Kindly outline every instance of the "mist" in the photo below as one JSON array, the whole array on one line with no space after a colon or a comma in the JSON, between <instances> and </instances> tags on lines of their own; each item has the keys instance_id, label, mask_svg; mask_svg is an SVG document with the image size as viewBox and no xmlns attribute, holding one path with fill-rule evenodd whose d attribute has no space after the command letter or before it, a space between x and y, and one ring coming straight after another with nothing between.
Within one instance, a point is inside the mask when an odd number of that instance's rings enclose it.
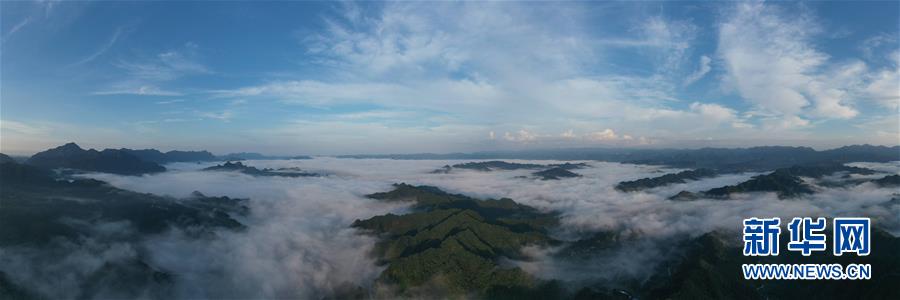
<instances>
[{"instance_id":1,"label":"mist","mask_svg":"<svg viewBox=\"0 0 900 300\"><path fill-rule=\"evenodd\" d=\"M177 298L321 298L344 286L369 288L382 270L369 254L377 240L348 227L355 220L390 213L403 213L409 208L403 203L386 203L363 197L371 193L390 190L394 182L436 186L446 191L481 198L509 198L542 210L560 212L561 224L551 235L560 240L576 240L604 230L624 237L617 247L596 254L585 264L557 260L552 254L559 249L528 247L524 251L532 260L510 262L539 277L577 281L596 280L645 280L656 266L672 253L665 244L718 230L738 233L743 217L808 217L869 216L875 226L900 235L900 204L888 201L899 191L867 183L838 187L819 185L817 180L805 179L817 190L816 194L781 201L774 193L745 194L729 201L705 199L693 201L673 201L666 199L682 190L698 191L741 182L760 173L731 174L626 194L613 188L620 181L657 176L682 169L603 162L587 162L590 167L574 171L584 176L560 180L540 180L529 176L532 170L482 172L456 169L447 174L429 174L432 169L462 161L316 158L309 160L262 160L243 163L260 168L296 167L325 176L296 178L251 176L238 173L200 171L214 163L178 163L166 165L168 172L137 177L92 173L80 175L101 180L123 189L182 198L195 191L211 196L249 198L250 215L237 218L248 227L243 231L220 230L213 238L193 238L176 229L135 242L91 241L78 245L68 245L65 252L52 253L39 249L0 249L0 266L14 281L44 292L49 298L69 298L85 276L106 262L141 258L154 268L176 275L170 295ZM884 172L872 178L900 172L900 162L881 164L856 164ZM107 232L127 231L127 224L93 224ZM513 162L548 164L560 162L507 160Z\"/></svg>"}]
</instances>

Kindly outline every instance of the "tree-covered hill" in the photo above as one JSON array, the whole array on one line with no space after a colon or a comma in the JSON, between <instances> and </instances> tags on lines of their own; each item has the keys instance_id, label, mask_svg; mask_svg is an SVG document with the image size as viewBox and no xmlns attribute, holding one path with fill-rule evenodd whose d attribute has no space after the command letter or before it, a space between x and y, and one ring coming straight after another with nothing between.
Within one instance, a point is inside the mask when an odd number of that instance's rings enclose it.
<instances>
[{"instance_id":1,"label":"tree-covered hill","mask_svg":"<svg viewBox=\"0 0 900 300\"><path fill-rule=\"evenodd\" d=\"M815 193L813 187L803 181L800 177L819 178L837 173L871 175L876 172L872 170L840 164L827 164L823 165L817 165L793 166L779 169L767 174L755 176L749 180L733 185L725 186L696 193L683 191L669 199L676 200L693 200L701 197L721 199L728 199L732 194L755 192L775 192L779 198L785 199Z\"/></svg>"},{"instance_id":2,"label":"tree-covered hill","mask_svg":"<svg viewBox=\"0 0 900 300\"><path fill-rule=\"evenodd\" d=\"M518 204L509 199L491 200L481 200L459 195L446 193L434 187L398 184L393 191L373 194L368 197L385 201L413 201L414 212L402 215L388 214L354 222L352 226L380 237L375 254L387 267L377 280L401 295L413 295L416 288L433 283L449 295L465 295L472 293L483 295L494 292L499 288L531 289L541 283L519 268L501 266L500 259L507 257L519 257L521 248L527 245L544 245L556 243L547 233L548 228L557 224L556 215L540 212L530 207Z\"/></svg>"}]
</instances>

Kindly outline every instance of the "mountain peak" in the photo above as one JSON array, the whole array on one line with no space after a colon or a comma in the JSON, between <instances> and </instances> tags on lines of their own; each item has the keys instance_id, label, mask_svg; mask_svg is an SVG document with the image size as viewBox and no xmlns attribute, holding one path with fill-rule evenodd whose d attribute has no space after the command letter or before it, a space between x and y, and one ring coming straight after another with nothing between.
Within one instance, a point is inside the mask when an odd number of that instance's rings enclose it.
<instances>
[{"instance_id":1,"label":"mountain peak","mask_svg":"<svg viewBox=\"0 0 900 300\"><path fill-rule=\"evenodd\" d=\"M76 150L81 151L84 149L80 147L80 146L73 142L70 142L55 148L57 150Z\"/></svg>"},{"instance_id":2,"label":"mountain peak","mask_svg":"<svg viewBox=\"0 0 900 300\"><path fill-rule=\"evenodd\" d=\"M2 153L0 153L0 163L15 163L15 160L7 155Z\"/></svg>"}]
</instances>

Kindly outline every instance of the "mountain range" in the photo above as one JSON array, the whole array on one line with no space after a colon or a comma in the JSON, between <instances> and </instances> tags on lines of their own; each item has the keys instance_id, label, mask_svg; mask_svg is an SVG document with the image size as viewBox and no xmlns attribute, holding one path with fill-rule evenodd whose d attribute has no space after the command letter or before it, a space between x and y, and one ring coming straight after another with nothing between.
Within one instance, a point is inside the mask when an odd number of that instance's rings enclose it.
<instances>
[{"instance_id":1,"label":"mountain range","mask_svg":"<svg viewBox=\"0 0 900 300\"><path fill-rule=\"evenodd\" d=\"M724 298L776 299L797 297L900 299L895 283L900 279L900 239L876 227L872 228L873 254L862 258L818 253L809 258L791 254L770 258L742 257L738 234L713 231L680 238L665 245L665 259L646 280L575 282L565 278L545 279L525 271L514 262L532 260L527 248L558 249L543 258L579 265L596 264L597 254L622 247L634 238L609 231L587 232L570 240L558 236L562 212L540 210L508 198L484 199L446 192L437 187L397 183L389 190L365 195L372 201L404 203L409 206L398 212L375 215L343 224L376 241L371 255L380 268L372 288L355 286L335 290L333 297L355 299L384 298L435 298L542 299L720 299ZM174 229L198 240L214 239L217 232L241 232L248 227L240 221L250 213L249 199L207 196L197 192L183 199L124 190L95 179L86 179L51 170L61 168L132 175L166 170L158 163L144 159L209 159L209 152L165 152L127 149L85 150L72 143L36 154L23 164L0 154L0 203L0 247L31 246L62 252L67 245L92 243L123 244L140 250L140 239ZM861 158L859 153L890 151L896 148L844 147L841 151L771 170L740 183L693 193L681 192L672 200L689 200L699 197L727 199L734 193L773 192L785 200L817 191L803 179L865 175L854 185L869 182L885 187L900 186L900 174L880 176L877 170L843 165L843 160L876 161L890 158L886 155ZM97 287L121 287L119 298L172 298L171 288L180 275L157 269L139 258L113 262L91 271L77 298L103 298ZM740 263L817 263L870 263L876 268L872 280L828 282L810 281L745 281L740 276ZM551 179L580 176L569 171L585 167L586 163L534 164L489 161L456 164L438 170L466 169L479 172L503 170L530 170L531 175ZM748 169L723 167L697 169L619 183L619 191L632 192ZM257 176L317 176L296 168L260 169L237 162L226 162L203 171L231 171ZM20 283L8 279L12 273L0 273L0 299L27 299L36 297ZM770 158L781 163L797 160L789 149L768 151L788 156ZM746 149L730 149L733 160L752 161ZM109 236L99 233L97 223L116 227ZM670 157L673 166L694 154ZM145 289L153 294L138 294Z\"/></svg>"},{"instance_id":2,"label":"mountain range","mask_svg":"<svg viewBox=\"0 0 900 300\"><path fill-rule=\"evenodd\" d=\"M303 155L287 156L271 156L253 152L240 152L238 153L230 153L219 157L218 160L227 161L252 160L280 159L312 159L312 157Z\"/></svg>"},{"instance_id":3,"label":"mountain range","mask_svg":"<svg viewBox=\"0 0 900 300\"><path fill-rule=\"evenodd\" d=\"M119 150L135 156L142 160L159 164L163 164L175 162L186 162L209 161L217 161L220 159L207 151L181 151L175 150L164 152L154 149L131 150L131 149L123 148Z\"/></svg>"},{"instance_id":4,"label":"mountain range","mask_svg":"<svg viewBox=\"0 0 900 300\"><path fill-rule=\"evenodd\" d=\"M798 165L829 163L870 162L884 162L900 160L900 146L851 145L827 150L818 151L808 147L768 146L745 148L660 149L596 148L580 148L510 151L500 151L465 153L437 154L426 153L420 154L354 155L344 155L338 157L347 158L429 159L470 159L474 160L493 159L558 160L590 160L652 165L662 165L679 168L706 168L721 172L766 171Z\"/></svg>"},{"instance_id":5,"label":"mountain range","mask_svg":"<svg viewBox=\"0 0 900 300\"><path fill-rule=\"evenodd\" d=\"M253 176L270 176L293 177L310 177L323 176L320 174L307 172L297 168L283 168L275 169L269 168L259 169L255 167L245 165L239 161L237 162L232 162L228 161L227 163L209 167L203 169L203 171L228 171L237 172Z\"/></svg>"},{"instance_id":6,"label":"mountain range","mask_svg":"<svg viewBox=\"0 0 900 300\"><path fill-rule=\"evenodd\" d=\"M137 175L141 174L162 172L167 169L154 162L143 160L127 151L112 149L106 149L102 151L98 151L94 149L85 150L74 143L67 143L67 144L35 154L26 161L26 164L47 168L62 168L127 175Z\"/></svg>"},{"instance_id":7,"label":"mountain range","mask_svg":"<svg viewBox=\"0 0 900 300\"><path fill-rule=\"evenodd\" d=\"M589 160L666 166L680 168L705 169L722 173L755 171L760 172L800 165L830 164L854 162L884 162L900 160L900 146L853 145L827 150L819 151L806 147L767 146L763 147L741 148L663 149L638 149L582 148L568 149L435 154L357 155L336 156L342 158L437 159L510 159ZM310 156L268 156L257 153L246 152L226 154L218 157L207 151L173 151L163 152L153 149L132 150L126 149L84 150L73 142L38 153L28 159L26 163L51 168L67 168L80 170L132 175L159 172L166 170L160 165L175 162L193 162L262 159L310 159ZM438 169L435 173L449 172L453 168L480 170L507 169L524 169L562 167L567 170L577 168L579 164L543 165L489 161L458 164Z\"/></svg>"},{"instance_id":8,"label":"mountain range","mask_svg":"<svg viewBox=\"0 0 900 300\"><path fill-rule=\"evenodd\" d=\"M161 172L167 170L161 165L177 162L203 162L237 160L264 159L312 159L308 156L289 156L279 157L267 156L257 153L233 153L218 157L207 151L185 151L175 150L164 152L154 149L143 149L137 150L124 148L118 149L105 149L101 151L90 149L86 150L74 143L68 143L61 146L46 150L35 154L26 160L25 163L39 167L55 169L59 168L93 172L101 172L126 175L136 175ZM4 154L0 153L0 161L14 161L16 160Z\"/></svg>"},{"instance_id":9,"label":"mountain range","mask_svg":"<svg viewBox=\"0 0 900 300\"><path fill-rule=\"evenodd\" d=\"M851 174L866 175L877 174L875 170L838 164L829 164L827 165L797 166L777 169L767 174L757 175L746 181L736 184L715 188L705 191L694 193L683 191L669 199L674 200L692 200L702 197L718 199L727 199L733 194L755 192L775 192L782 200L816 192L814 188L805 182L801 177L818 179L822 177L839 173L847 177ZM635 182L650 182L655 184L662 181L655 178L645 179L636 181L619 183L619 187L623 185L630 186ZM895 175L888 175L881 179L875 180L876 184L889 184ZM680 172L672 176L678 177L686 172ZM656 178L665 178L671 174L667 174Z\"/></svg>"}]
</instances>

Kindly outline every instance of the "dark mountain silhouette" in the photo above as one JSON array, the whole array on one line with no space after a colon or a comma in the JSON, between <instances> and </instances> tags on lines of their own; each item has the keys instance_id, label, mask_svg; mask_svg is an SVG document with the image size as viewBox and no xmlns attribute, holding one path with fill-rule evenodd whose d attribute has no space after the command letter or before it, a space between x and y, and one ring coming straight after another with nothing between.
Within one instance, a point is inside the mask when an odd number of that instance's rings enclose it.
<instances>
[{"instance_id":1,"label":"dark mountain silhouette","mask_svg":"<svg viewBox=\"0 0 900 300\"><path fill-rule=\"evenodd\" d=\"M566 170L573 170L585 168L589 166L587 163L573 163L565 162L567 163L559 164L552 164L548 165L549 167L560 168Z\"/></svg>"},{"instance_id":2,"label":"dark mountain silhouette","mask_svg":"<svg viewBox=\"0 0 900 300\"><path fill-rule=\"evenodd\" d=\"M642 150L632 152L620 157L622 162L645 164L665 165L682 168L707 168L722 172L759 171L766 171L798 165L838 164L852 162L884 162L900 160L900 146L888 147L884 146L854 145L829 150L819 151L806 147L789 147L773 146L729 149L717 148L707 148L692 150Z\"/></svg>"},{"instance_id":3,"label":"dark mountain silhouette","mask_svg":"<svg viewBox=\"0 0 900 300\"><path fill-rule=\"evenodd\" d=\"M731 185L712 189L698 193L692 193L683 191L669 199L676 200L692 200L701 197L727 199L731 194L754 192L776 192L781 199L796 197L805 194L815 193L812 187L803 182L802 177L819 178L837 173L858 174L868 175L876 173L875 171L863 168L847 166L840 164L818 164L820 165L796 166L778 169L768 174L755 176L751 179L735 185Z\"/></svg>"},{"instance_id":4,"label":"dark mountain silhouette","mask_svg":"<svg viewBox=\"0 0 900 300\"><path fill-rule=\"evenodd\" d=\"M14 159L7 155L2 153L0 153L0 163L12 162L16 162Z\"/></svg>"},{"instance_id":5,"label":"dark mountain silhouette","mask_svg":"<svg viewBox=\"0 0 900 300\"><path fill-rule=\"evenodd\" d=\"M806 184L797 176L787 172L780 171L776 171L769 174L756 176L751 179L733 186L727 186L708 190L702 193L705 195L716 198L726 198L732 194L738 193L759 192L775 192L781 198L789 198L804 194L812 194L814 191L810 186Z\"/></svg>"},{"instance_id":6,"label":"dark mountain silhouette","mask_svg":"<svg viewBox=\"0 0 900 300\"><path fill-rule=\"evenodd\" d=\"M241 200L224 197L207 197L195 192L190 202L118 189L98 180L59 177L49 170L31 165L12 163L1 163L0 170L3 186L0 198L4 208L0 210L0 246L27 243L41 243L50 241L55 237L77 238L82 233L68 221L74 219L95 222L130 221L140 233L159 233L171 226L209 226L233 228L242 228L242 224L229 217L228 213L245 214L248 209Z\"/></svg>"},{"instance_id":7,"label":"dark mountain silhouette","mask_svg":"<svg viewBox=\"0 0 900 300\"><path fill-rule=\"evenodd\" d=\"M250 152L241 152L237 153L231 153L220 156L221 160L233 160L231 161L238 160L253 160L266 159L270 158L260 153Z\"/></svg>"},{"instance_id":8,"label":"dark mountain silhouette","mask_svg":"<svg viewBox=\"0 0 900 300\"><path fill-rule=\"evenodd\" d=\"M433 154L347 155L339 157L350 158L432 159L518 159L541 160L590 160L657 165L691 169L706 168L721 172L756 171L760 172L798 165L829 163L868 162L884 162L900 160L900 146L892 146L852 145L829 150L817 151L808 147L771 146L744 148L661 149L593 148L578 148L545 150L501 151L467 153Z\"/></svg>"},{"instance_id":9,"label":"dark mountain silhouette","mask_svg":"<svg viewBox=\"0 0 900 300\"><path fill-rule=\"evenodd\" d=\"M624 181L617 184L615 189L626 192L629 192L658 187L678 183L684 183L688 180L698 180L704 178L715 177L718 173L709 169L695 169L697 170L692 170L673 173L651 178L644 178L632 181Z\"/></svg>"},{"instance_id":10,"label":"dark mountain silhouette","mask_svg":"<svg viewBox=\"0 0 900 300\"><path fill-rule=\"evenodd\" d=\"M452 165L453 168L476 170L481 171L504 170L533 169L544 168L545 166L537 164L533 164L513 163L502 161L487 161L485 162L472 162L460 164Z\"/></svg>"},{"instance_id":11,"label":"dark mountain silhouette","mask_svg":"<svg viewBox=\"0 0 900 300\"><path fill-rule=\"evenodd\" d=\"M848 174L870 175L876 173L876 171L870 169L848 166L838 163L833 163L831 164L818 164L814 165L792 166L788 168L783 168L775 171L785 172L794 176L815 178L819 178L841 172Z\"/></svg>"},{"instance_id":12,"label":"dark mountain silhouette","mask_svg":"<svg viewBox=\"0 0 900 300\"><path fill-rule=\"evenodd\" d=\"M533 176L536 176L542 180L558 180L564 178L568 178L581 177L581 175L570 171L562 167L555 167L546 170L532 173Z\"/></svg>"},{"instance_id":13,"label":"dark mountain silhouette","mask_svg":"<svg viewBox=\"0 0 900 300\"><path fill-rule=\"evenodd\" d=\"M321 174L305 172L297 168L286 168L274 169L268 168L260 169L250 166L245 165L240 162L233 162L229 161L223 164L202 169L205 171L227 171L238 172L249 175L256 176L270 176L293 177L311 177L322 176Z\"/></svg>"},{"instance_id":14,"label":"dark mountain silhouette","mask_svg":"<svg viewBox=\"0 0 900 300\"><path fill-rule=\"evenodd\" d=\"M482 171L509 170L532 169L540 169L559 168L565 170L572 170L587 167L587 164L583 163L574 163L552 164L547 165L526 163L515 163L496 160L494 161L474 162L470 162L452 165L446 165L431 172L432 173L448 173L454 169L464 169Z\"/></svg>"},{"instance_id":15,"label":"dark mountain silhouette","mask_svg":"<svg viewBox=\"0 0 900 300\"><path fill-rule=\"evenodd\" d=\"M0 181L3 187L19 184L40 184L51 183L55 181L54 175L51 170L30 165L20 164L13 161L0 162Z\"/></svg>"},{"instance_id":16,"label":"dark mountain silhouette","mask_svg":"<svg viewBox=\"0 0 900 300\"><path fill-rule=\"evenodd\" d=\"M113 149L106 149L102 151L98 151L93 149L85 150L74 143L70 143L38 153L29 158L26 162L28 164L46 168L66 168L87 171L101 172L128 175L136 175L148 173L162 172L167 170L156 163L145 161L125 151Z\"/></svg>"},{"instance_id":17,"label":"dark mountain silhouette","mask_svg":"<svg viewBox=\"0 0 900 300\"><path fill-rule=\"evenodd\" d=\"M879 179L874 180L875 183L883 187L896 187L900 186L900 174L895 174L893 175L889 175Z\"/></svg>"},{"instance_id":18,"label":"dark mountain silhouette","mask_svg":"<svg viewBox=\"0 0 900 300\"><path fill-rule=\"evenodd\" d=\"M215 161L219 159L208 151L180 151L176 150L170 151L164 153L155 149L132 150L132 149L123 148L118 150L120 150L136 156L142 160L159 164L163 164L175 162L188 162L211 161Z\"/></svg>"},{"instance_id":19,"label":"dark mountain silhouette","mask_svg":"<svg viewBox=\"0 0 900 300\"><path fill-rule=\"evenodd\" d=\"M255 160L285 159L298 160L312 159L312 157L304 155L284 156L271 156L253 152L241 152L237 153L230 153L219 157L219 160L228 161Z\"/></svg>"}]
</instances>

